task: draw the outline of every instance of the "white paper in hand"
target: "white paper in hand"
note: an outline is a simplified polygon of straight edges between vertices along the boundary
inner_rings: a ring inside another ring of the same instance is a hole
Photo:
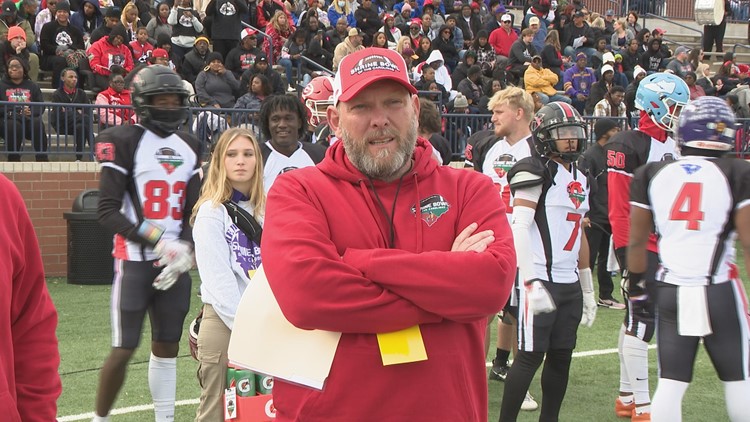
[[[329,374],[341,333],[319,330],[303,330],[292,325],[284,316],[270,288],[262,264],[252,278],[239,304],[229,345],[228,354],[229,361],[234,365],[291,382],[322,390],[324,382]],[[301,349],[306,353],[300,354]]]

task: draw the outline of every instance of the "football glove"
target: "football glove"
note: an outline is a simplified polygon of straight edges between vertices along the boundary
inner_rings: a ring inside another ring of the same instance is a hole
[[[166,266],[170,267],[179,274],[188,271],[192,268],[194,259],[192,246],[188,242],[181,240],[160,240],[155,247],[154,251],[159,258],[155,264],[156,267]]]
[[[528,307],[535,315],[547,313],[554,311],[556,307],[550,294],[543,284],[542,280],[535,278],[524,283],[526,291],[526,295]]]
[[[592,274],[590,268],[586,268],[584,269],[579,269],[579,275],[581,288],[583,296],[583,309],[580,324],[590,328],[595,320],[597,309],[597,304],[595,299]]]
[[[173,286],[179,278],[182,273],[177,271],[173,266],[168,265],[163,268],[161,272],[156,278],[152,285],[155,289],[160,290],[167,290]]]

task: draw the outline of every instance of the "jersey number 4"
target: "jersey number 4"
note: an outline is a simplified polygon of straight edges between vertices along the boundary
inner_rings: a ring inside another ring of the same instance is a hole
[[[704,212],[700,209],[702,194],[702,183],[688,182],[683,184],[671,209],[670,214],[670,220],[677,221],[686,221],[687,230],[700,230],[700,223],[704,218]]]
[[[184,201],[184,194],[186,183],[182,181],[174,183],[171,187],[167,181],[161,180],[154,180],[147,182],[144,186],[144,193],[145,199],[143,203],[143,217],[149,219],[164,219],[171,213],[172,220],[182,220]],[[170,207],[169,199],[172,194],[177,195],[179,199],[178,207]]]

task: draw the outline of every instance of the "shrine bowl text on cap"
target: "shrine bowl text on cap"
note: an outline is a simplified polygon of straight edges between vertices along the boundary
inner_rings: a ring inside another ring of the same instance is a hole
[[[365,48],[347,56],[340,62],[339,67],[334,79],[333,92],[333,101],[335,106],[340,101],[349,101],[365,88],[379,81],[391,80],[400,84],[412,94],[416,94],[418,90],[410,83],[407,73],[406,64],[402,56],[395,51],[389,49],[375,48]]]

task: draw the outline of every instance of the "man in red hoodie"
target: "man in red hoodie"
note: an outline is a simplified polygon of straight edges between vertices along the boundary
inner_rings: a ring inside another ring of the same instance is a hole
[[[58,368],[60,360],[56,335],[57,313],[46,287],[42,260],[35,232],[21,196],[13,184],[4,176],[0,175],[0,213],[3,217],[0,227],[0,259],[3,263],[3,269],[0,273],[0,407],[3,421],[43,422],[56,420],[56,402],[61,393],[61,384]]]
[[[689,88],[683,80],[675,75],[666,73],[657,73],[642,79],[636,94],[635,107],[641,111],[639,129],[617,133],[604,147],[607,160],[609,220],[612,229],[614,248],[621,269],[628,267],[625,258],[629,239],[630,219],[630,185],[636,168],[649,162],[673,160],[678,154],[675,141],[672,137],[681,109],[689,102]],[[628,301],[624,323],[621,329],[618,344],[621,371],[619,396],[615,402],[615,412],[618,417],[631,417],[631,421],[650,421],[650,402],[648,382],[648,343],[654,335],[654,305],[649,295],[654,289],[655,277],[659,264],[656,246],[656,237],[652,234],[649,244],[648,270],[638,277],[643,283],[624,283],[624,294]]]
[[[127,32],[122,24],[117,24],[112,30],[109,35],[95,42],[87,51],[91,69],[95,75],[96,86],[101,90],[107,89],[109,83],[108,78],[115,69],[124,75],[133,70],[134,66],[133,56],[132,52],[125,42],[127,38]],[[124,69],[124,74],[119,68]]]
[[[328,378],[322,392],[278,379],[273,387],[277,421],[308,420],[314,421],[413,420],[487,421],[487,389],[484,356],[484,334],[487,317],[500,309],[508,298],[517,267],[512,238],[502,201],[488,178],[475,172],[462,172],[439,166],[427,141],[417,137],[418,97],[409,82],[403,57],[391,50],[367,48],[343,58],[334,82],[334,105],[328,107],[327,120],[341,142],[334,143],[319,166],[300,169],[280,175],[269,193],[265,228],[275,235],[263,239],[263,262],[269,282],[285,316],[295,327],[343,332]],[[390,342],[386,334],[395,332],[402,341]],[[405,348],[411,352],[422,347],[425,353],[398,353]]]

